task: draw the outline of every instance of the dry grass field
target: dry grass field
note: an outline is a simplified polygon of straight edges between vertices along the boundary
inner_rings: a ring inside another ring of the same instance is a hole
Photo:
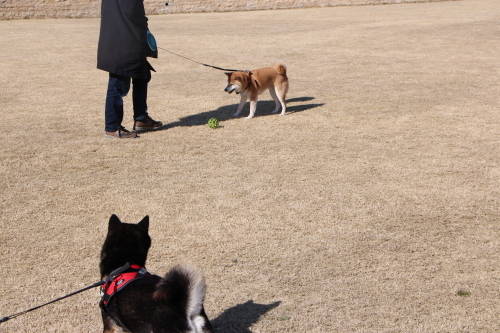
[[[218,333],[319,332],[500,332],[500,109],[500,2],[496,0],[468,0],[431,3],[228,13],[181,14],[150,17],[150,27],[161,47],[211,65],[248,69],[267,67],[279,58],[287,64],[290,82],[287,116],[270,115],[275,105],[267,92],[261,97],[254,120],[233,117],[239,97],[225,93],[226,75],[160,50],[160,58],[151,61],[156,70],[150,85],[150,114],[167,125],[161,130],[130,141],[104,138],[104,104],[108,74],[95,69],[99,19],[75,19],[0,21],[1,196],[0,317],[30,308],[99,281],[99,254],[111,213],[136,224],[144,215],[150,215],[152,244],[147,269],[161,275],[176,263],[186,260],[196,263],[205,272],[208,288],[205,307]],[[0,324],[0,332],[101,332],[98,290],[92,290]],[[132,128],[131,99],[126,97],[125,127]],[[214,116],[222,127],[211,130],[205,123]]]

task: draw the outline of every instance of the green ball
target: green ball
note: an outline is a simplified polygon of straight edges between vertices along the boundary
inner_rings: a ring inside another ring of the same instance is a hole
[[[219,123],[217,119],[216,118],[212,118],[208,120],[208,124],[210,128],[217,128]]]

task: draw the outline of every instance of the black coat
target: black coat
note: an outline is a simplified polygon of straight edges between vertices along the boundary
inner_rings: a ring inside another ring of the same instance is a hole
[[[101,11],[101,23],[98,47],[97,62],[97,68],[111,73],[129,77],[147,79],[149,70],[154,70],[149,64],[146,59],[148,50],[146,36],[148,29],[143,0],[102,0]]]

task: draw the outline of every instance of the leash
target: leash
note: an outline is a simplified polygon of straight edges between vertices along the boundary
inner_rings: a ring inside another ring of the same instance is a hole
[[[160,47],[157,47],[157,48],[175,55],[177,56],[204,66],[212,68],[219,70],[231,72],[249,72],[248,70],[244,70],[228,69],[223,68],[207,64],[194,60],[176,53]]]
[[[41,305],[32,308],[12,315],[5,317],[0,319],[0,324],[9,320],[40,308],[45,306],[56,302],[69,297],[73,296],[82,292],[108,283],[132,266],[128,263],[127,263],[121,267],[110,273],[106,279],[102,280],[84,288],[69,294],[56,299]]]
[[[69,297],[77,294],[90,289],[103,285],[107,281],[99,281],[90,286],[86,287],[82,289],[54,300],[38,306],[32,308],[12,315],[5,317],[0,319],[0,324],[7,321],[11,319],[27,313],[45,306],[56,302]]]

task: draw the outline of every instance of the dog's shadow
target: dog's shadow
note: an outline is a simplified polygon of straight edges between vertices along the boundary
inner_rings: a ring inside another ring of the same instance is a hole
[[[278,301],[270,304],[262,304],[254,303],[252,299],[244,303],[239,304],[226,310],[216,318],[210,321],[216,333],[251,333],[250,329],[253,324],[257,323],[261,316],[280,305],[282,301]]]
[[[238,106],[238,104],[223,106],[215,110],[203,112],[201,113],[181,118],[178,121],[163,125],[159,130],[164,130],[175,127],[193,126],[206,125],[209,119],[214,118],[218,119],[220,121],[224,121],[239,118],[234,116]],[[277,116],[277,114],[271,114],[275,107],[275,102],[272,100],[263,100],[258,102],[255,117],[268,116],[272,115]],[[325,105],[323,103],[318,103],[314,104],[302,104],[287,106],[287,114],[295,113],[304,111]],[[306,102],[316,99],[313,97],[300,97],[300,98],[287,99],[287,105],[290,103],[295,103]],[[248,101],[242,111],[242,115],[239,117],[247,116],[249,112],[249,103]]]

